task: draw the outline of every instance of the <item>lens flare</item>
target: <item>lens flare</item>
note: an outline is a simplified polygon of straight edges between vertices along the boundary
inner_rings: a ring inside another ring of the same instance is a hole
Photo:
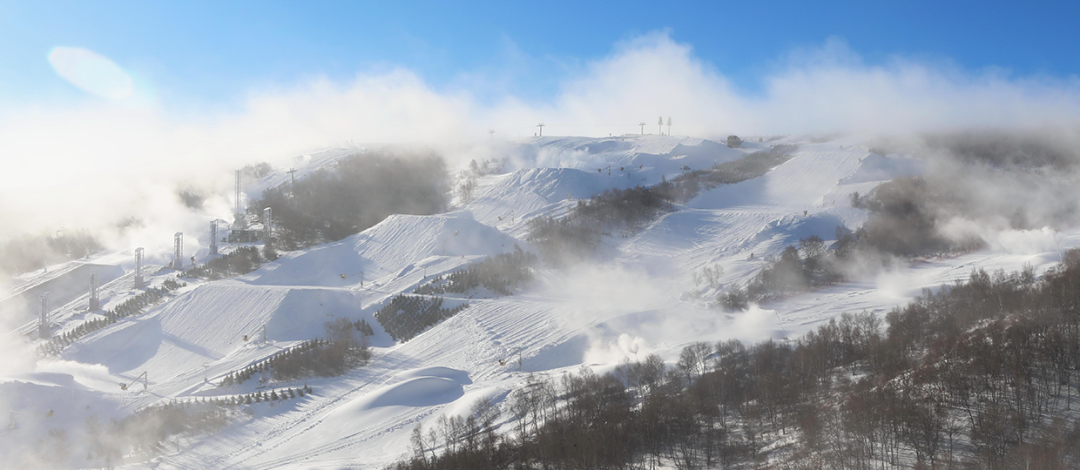
[[[135,84],[131,76],[112,60],[88,49],[76,47],[56,47],[49,53],[48,60],[58,75],[80,89],[97,96],[115,100],[120,100],[132,97],[135,91]]]

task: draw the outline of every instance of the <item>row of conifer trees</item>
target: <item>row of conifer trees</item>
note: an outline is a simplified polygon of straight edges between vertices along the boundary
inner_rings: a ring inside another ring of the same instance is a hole
[[[437,276],[431,281],[416,288],[414,292],[423,295],[437,295],[449,293],[465,293],[482,286],[501,295],[512,295],[512,289],[531,280],[533,276],[532,268],[537,262],[536,255],[523,251],[516,245],[513,253],[504,253],[488,257],[479,263],[475,263],[447,274]]]
[[[469,306],[466,302],[455,307],[449,308],[442,308],[443,297],[429,297],[414,295],[399,294],[386,303],[374,316],[395,341],[405,342],[441,321],[455,315]]]
[[[128,299],[113,309],[104,311],[104,317],[84,322],[78,326],[72,329],[54,337],[49,341],[39,346],[38,351],[40,355],[52,355],[59,354],[63,349],[72,344],[80,338],[86,335],[115,323],[120,319],[141,314],[143,309],[156,303],[160,300],[169,292],[186,285],[168,278],[160,288],[148,288],[141,293]]]

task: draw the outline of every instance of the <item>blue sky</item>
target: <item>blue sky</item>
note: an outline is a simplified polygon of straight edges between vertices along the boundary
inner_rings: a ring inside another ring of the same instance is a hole
[[[1012,76],[1070,78],[1080,73],[1080,49],[1073,29],[1080,12],[1077,2],[861,2],[559,2],[368,2],[7,2],[0,5],[0,104],[15,105],[67,102],[85,99],[85,93],[60,78],[45,59],[54,46],[84,47],[112,59],[139,80],[161,104],[174,108],[231,106],[252,91],[290,87],[316,76],[347,81],[359,73],[374,73],[394,67],[408,68],[437,91],[465,89],[481,100],[493,100],[507,94],[538,103],[556,96],[567,78],[581,73],[588,62],[609,55],[618,43],[655,31],[666,31],[674,41],[692,46],[694,55],[728,79],[738,89],[750,96],[762,92],[762,82],[792,51],[819,46],[830,38],[840,38],[865,63],[882,63],[898,56],[978,71],[999,67]]]

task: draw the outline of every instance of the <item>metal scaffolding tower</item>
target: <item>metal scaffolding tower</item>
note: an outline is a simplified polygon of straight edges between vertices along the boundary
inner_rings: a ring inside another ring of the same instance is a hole
[[[90,290],[89,303],[88,307],[89,311],[96,311],[100,309],[100,302],[98,292],[98,285],[96,276],[96,272],[91,272],[90,277]]]
[[[265,237],[264,244],[268,246],[271,244],[272,236],[272,207],[266,207],[263,211],[264,237]]]
[[[176,232],[174,235],[174,254],[173,269],[180,269],[183,265],[183,232]]]
[[[209,255],[213,256],[218,254],[218,245],[217,234],[218,222],[216,219],[210,222],[210,236]]]
[[[48,311],[48,299],[49,293],[45,293],[40,296],[41,306],[39,324],[39,338],[46,339],[50,337],[51,333],[48,323],[47,315]]]
[[[138,247],[135,251],[135,274],[134,287],[138,289],[144,287],[144,281],[142,273],[142,265],[144,257],[144,248]]]
[[[234,220],[233,229],[244,229],[245,227],[244,213],[241,206],[241,170],[235,170],[235,191],[234,195],[235,197]]]

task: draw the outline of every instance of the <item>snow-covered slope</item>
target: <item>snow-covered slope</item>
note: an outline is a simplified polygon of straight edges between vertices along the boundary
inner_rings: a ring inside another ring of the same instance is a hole
[[[1016,269],[1028,262],[1041,272],[1059,260],[1059,250],[1080,244],[1080,231],[1015,231],[1003,234],[988,250],[948,259],[929,260],[892,272],[775,302],[737,314],[723,314],[706,306],[690,277],[704,266],[723,266],[725,286],[744,281],[760,269],[763,259],[813,234],[832,241],[837,226],[856,227],[865,222],[866,212],[849,206],[850,193],[866,193],[886,180],[923,171],[919,160],[899,155],[877,156],[853,139],[820,143],[793,137],[732,149],[711,140],[661,136],[632,136],[611,138],[543,137],[510,144],[508,172],[480,177],[470,200],[449,213],[427,216],[395,215],[363,232],[339,241],[289,253],[242,278],[189,284],[144,312],[85,336],[56,358],[0,383],[0,394],[16,398],[9,405],[32,415],[53,409],[57,424],[86,420],[86,405],[111,418],[163,400],[244,393],[255,390],[255,381],[223,389],[214,386],[223,376],[300,341],[324,335],[323,324],[331,319],[367,320],[375,329],[373,362],[339,377],[307,379],[316,392],[303,400],[249,407],[251,415],[233,422],[216,435],[194,438],[179,452],[169,449],[154,463],[159,468],[379,468],[408,451],[410,430],[445,413],[462,414],[480,397],[500,402],[531,373],[558,374],[587,364],[601,369],[654,352],[671,361],[688,342],[796,336],[845,311],[883,311],[905,302],[924,289],[966,278],[972,267]],[[411,290],[429,278],[519,246],[529,251],[524,225],[535,216],[562,216],[573,204],[608,189],[650,185],[689,169],[702,169],[767,148],[770,143],[797,144],[792,158],[758,178],[706,191],[632,236],[604,238],[611,255],[601,261],[564,270],[538,269],[536,283],[513,296],[469,299],[470,307],[403,344],[392,341],[372,316],[390,297]],[[53,316],[60,328],[69,329],[94,317],[76,296]],[[34,443],[50,425],[15,430],[0,438],[3,451]],[[133,295],[129,272],[102,287],[107,308]],[[128,381],[147,371],[150,389],[121,391],[113,384]],[[248,196],[288,180],[281,171],[251,186]],[[312,169],[346,155],[347,149],[312,154]],[[153,269],[152,284],[159,285],[174,272]],[[28,277],[19,288],[26,292],[46,284]],[[15,334],[28,336],[34,327],[29,319]],[[71,465],[102,465],[73,459]],[[61,406],[65,392],[74,405]]]
[[[345,239],[308,250],[287,254],[277,261],[241,279],[253,285],[268,285],[358,287],[365,280],[376,285],[421,281],[426,268],[428,275],[435,275],[477,258],[512,251],[517,241],[494,228],[475,221],[469,211],[458,212],[429,216],[393,215],[368,230]]]

